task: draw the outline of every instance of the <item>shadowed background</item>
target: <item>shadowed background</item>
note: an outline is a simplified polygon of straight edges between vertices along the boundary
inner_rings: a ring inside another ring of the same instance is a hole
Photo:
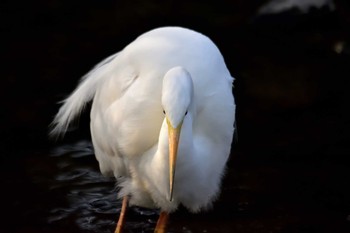
[[[350,190],[349,186],[350,170],[349,106],[350,94],[348,90],[350,82],[350,6],[346,0],[328,1],[317,1],[309,8],[293,7],[277,10],[280,2],[292,2],[297,3],[302,1],[221,1],[202,3],[195,1],[90,1],[5,1],[0,3],[1,53],[2,58],[0,103],[2,108],[0,115],[1,123],[0,181],[3,187],[1,193],[4,216],[1,220],[0,232],[70,232],[111,232],[118,212],[95,203],[89,205],[104,210],[97,214],[95,209],[77,218],[77,214],[85,211],[83,191],[78,188],[94,187],[88,192],[98,195],[99,189],[104,195],[94,198],[97,202],[108,196],[105,203],[114,199],[113,181],[100,177],[89,141],[89,115],[86,111],[79,123],[79,130],[70,132],[64,140],[56,143],[47,139],[48,126],[59,106],[57,102],[61,100],[73,90],[81,77],[102,59],[120,50],[142,33],[156,27],[170,25],[187,27],[206,34],[217,44],[235,81],[234,90],[237,107],[238,140],[234,144],[222,193],[211,212],[194,216],[182,211],[172,219],[170,231],[180,232],[270,232],[350,232]],[[154,212],[140,211],[147,217],[140,221],[136,210],[128,229],[138,232],[149,227],[144,219],[154,220]],[[97,229],[84,227],[80,220],[93,222],[97,219],[108,219]],[[71,190],[79,190],[77,194]]]

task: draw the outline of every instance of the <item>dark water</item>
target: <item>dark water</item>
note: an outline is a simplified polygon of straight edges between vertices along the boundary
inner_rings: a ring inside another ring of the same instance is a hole
[[[249,162],[250,155],[240,155],[241,151],[238,146],[237,155],[232,155],[220,197],[214,204],[213,209],[205,213],[191,214],[182,208],[171,216],[168,232],[277,232],[309,233],[318,232],[350,232],[350,203],[348,183],[350,176],[348,169],[348,165],[331,161],[314,162],[302,160],[295,160],[263,161],[258,159]],[[116,199],[116,187],[113,179],[103,177],[99,172],[93,153],[90,141],[83,140],[57,146],[43,155],[43,151],[37,151],[15,165],[18,167],[5,167],[1,171],[1,183],[9,195],[2,198],[5,217],[0,227],[1,232],[113,232],[120,209],[122,203]],[[126,221],[125,232],[152,232],[158,217],[158,211],[134,207],[128,209]],[[22,174],[9,177],[9,172],[14,174],[14,169]]]

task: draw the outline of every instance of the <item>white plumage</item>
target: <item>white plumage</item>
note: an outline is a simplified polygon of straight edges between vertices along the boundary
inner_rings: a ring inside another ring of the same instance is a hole
[[[77,117],[87,102],[93,100],[91,112],[91,132],[95,153],[103,175],[115,175],[121,188],[120,197],[129,196],[131,204],[146,207],[155,207],[167,212],[173,212],[180,203],[191,211],[196,212],[209,206],[217,195],[227,159],[230,153],[235,115],[235,107],[232,91],[233,80],[217,47],[208,37],[188,29],[177,27],[163,27],[148,32],[142,35],[119,52],[103,61],[84,77],[77,89],[64,102],[54,120],[52,134],[60,135],[64,134],[72,120]],[[180,127],[180,132],[177,154],[173,193],[169,191],[169,145],[170,127]]]

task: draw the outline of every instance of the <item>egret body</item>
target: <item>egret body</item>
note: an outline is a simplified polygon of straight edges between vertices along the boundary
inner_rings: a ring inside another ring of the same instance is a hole
[[[195,31],[178,27],[165,27],[152,30],[140,36],[118,53],[104,60],[85,76],[78,87],[64,102],[54,120],[52,134],[64,135],[71,121],[79,115],[86,103],[92,100],[90,129],[95,153],[102,173],[107,176],[113,176],[117,179],[120,189],[118,196],[124,199],[123,204],[124,210],[127,204],[161,209],[161,216],[156,227],[157,232],[164,231],[168,213],[175,211],[180,204],[193,212],[197,212],[210,206],[219,192],[221,180],[230,151],[234,128],[235,112],[235,105],[232,93],[232,78],[218,49],[209,38]],[[124,211],[122,211],[116,231],[120,232],[123,221]]]

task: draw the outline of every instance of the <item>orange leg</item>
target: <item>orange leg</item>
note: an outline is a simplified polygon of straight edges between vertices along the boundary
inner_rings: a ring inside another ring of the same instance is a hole
[[[169,215],[167,212],[161,211],[154,233],[166,233],[166,229],[168,221]]]
[[[118,221],[116,228],[115,233],[122,233],[122,230],[124,225],[125,219],[125,215],[128,204],[128,198],[126,195],[124,198],[123,196],[122,206]]]

